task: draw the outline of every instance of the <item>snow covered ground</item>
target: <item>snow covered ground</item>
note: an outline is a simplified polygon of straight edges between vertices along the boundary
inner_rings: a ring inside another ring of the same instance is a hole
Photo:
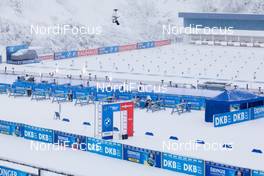
[[[160,82],[160,80],[164,80],[166,82],[172,81],[175,83],[191,83],[196,86],[198,80],[201,82],[208,80],[217,80],[221,82],[226,82],[241,85],[241,87],[245,88],[247,83],[252,88],[264,87],[264,79],[263,78],[264,70],[260,68],[264,65],[264,52],[262,48],[250,48],[214,46],[192,45],[178,43],[172,45],[144,50],[137,50],[129,52],[124,52],[113,54],[84,57],[54,61],[45,61],[41,63],[22,66],[7,66],[10,71],[12,67],[17,71],[41,73],[48,73],[52,72],[65,75],[69,74],[78,76],[82,75],[86,76],[90,73],[99,77],[109,76],[113,79],[125,79],[143,81],[153,81]],[[0,68],[2,71],[5,65],[1,65]]]
[[[263,163],[264,161],[262,156],[251,152],[253,148],[264,149],[264,142],[258,139],[257,135],[263,133],[264,119],[257,120],[222,128],[214,128],[212,124],[204,123],[204,111],[194,111],[180,115],[177,114],[171,115],[169,110],[152,113],[137,109],[135,111],[135,136],[128,140],[122,141],[115,139],[116,142],[144,148],[147,148],[159,151],[172,153],[180,155],[222,163],[231,165],[260,170],[264,170]],[[94,121],[94,105],[91,105],[82,107],[76,106],[72,103],[68,103],[62,104],[62,116],[70,119],[70,123],[53,120],[54,112],[59,110],[58,104],[47,101],[40,102],[32,101],[28,98],[17,98],[9,97],[1,94],[0,103],[5,104],[5,108],[2,109],[0,113],[1,120],[11,121],[23,123],[41,127],[53,129],[93,137],[94,133],[93,123]],[[216,149],[207,149],[200,145],[197,149],[181,148],[173,150],[164,147],[164,143],[171,142],[168,138],[173,135],[178,137],[177,145],[185,145],[190,144],[194,145],[196,140],[203,140],[209,145],[219,145]],[[223,144],[232,144],[233,150],[223,150]],[[145,136],[145,132],[154,132],[154,137]],[[92,123],[90,127],[82,125],[83,121]],[[8,156],[9,150],[0,155]],[[15,111],[13,110],[15,106]]]

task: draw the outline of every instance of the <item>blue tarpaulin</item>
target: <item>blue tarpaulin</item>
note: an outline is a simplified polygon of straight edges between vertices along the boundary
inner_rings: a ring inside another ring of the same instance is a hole
[[[205,104],[206,104],[205,115],[205,121],[208,122],[213,122],[213,115],[216,114],[225,113],[230,112],[230,106],[233,105],[239,105],[240,109],[244,109],[252,107],[261,106],[263,105],[264,97],[261,97],[252,93],[245,91],[243,91],[236,89],[232,90],[226,90],[214,98],[206,99]]]

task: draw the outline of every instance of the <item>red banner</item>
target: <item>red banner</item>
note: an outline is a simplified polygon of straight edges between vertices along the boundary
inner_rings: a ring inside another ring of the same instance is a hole
[[[54,60],[54,54],[49,54],[47,55],[42,55],[38,56],[38,59],[41,60]]]
[[[127,111],[127,131],[128,137],[129,137],[133,136],[134,132],[134,103],[132,102],[126,102],[124,103],[120,103],[120,111]]]
[[[157,47],[166,45],[170,45],[171,44],[171,40],[163,40],[159,41],[155,41],[155,46]]]
[[[119,51],[121,52],[124,51],[128,51],[137,49],[137,44],[130,44],[128,45],[124,45],[119,47]]]
[[[98,53],[98,49],[87,49],[83,50],[79,50],[78,52],[78,56],[80,57],[82,56],[86,56],[97,55]]]

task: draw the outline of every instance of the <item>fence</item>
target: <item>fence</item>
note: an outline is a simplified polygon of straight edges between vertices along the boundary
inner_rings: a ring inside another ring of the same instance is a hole
[[[217,114],[213,116],[214,126],[215,127],[221,127],[244,122],[257,119],[262,118],[264,117],[264,106],[259,106],[261,107],[256,107],[242,110],[225,113]]]
[[[169,170],[176,172],[181,173],[199,176],[199,175],[204,176],[204,175],[209,176],[221,173],[220,175],[226,176],[222,173],[228,173],[235,174],[240,173],[245,176],[259,176],[264,173],[261,171],[257,171],[246,168],[235,167],[203,160],[161,152],[118,143],[103,140],[99,139],[72,134],[54,130],[31,126],[29,125],[18,123],[4,121],[0,121],[0,133],[8,135],[12,135],[17,137],[21,137],[25,139],[32,140],[49,143],[57,145],[66,142],[58,140],[58,136],[61,135],[65,137],[61,138],[66,140],[71,139],[70,144],[65,146],[81,150],[85,152],[90,152],[105,156],[114,158],[133,162],[146,165],[150,167],[154,167]],[[71,175],[62,172],[52,171],[48,169],[42,168],[38,168],[33,166],[29,166],[40,170],[38,175],[41,176],[41,170],[45,171],[49,171],[55,173],[63,175]],[[5,170],[18,171],[14,169],[4,168]],[[26,165],[24,164],[18,163],[6,160],[6,161],[22,165]]]
[[[98,55],[115,53],[120,52],[129,51],[139,49],[145,49],[149,48],[165,46],[166,45],[170,45],[172,41],[170,40],[161,40],[159,41],[153,41],[141,42],[134,44],[130,44],[118,46],[109,46],[97,48],[90,49],[78,50],[67,51],[55,52],[52,56],[49,52],[47,55],[44,54],[33,60],[25,60],[13,61],[12,58],[12,54],[21,49],[26,49],[30,46],[22,44],[24,45],[7,46],[6,48],[7,58],[7,63],[14,64],[18,64],[18,65],[22,64],[37,63],[44,60],[57,60],[73,58],[87,56]]]

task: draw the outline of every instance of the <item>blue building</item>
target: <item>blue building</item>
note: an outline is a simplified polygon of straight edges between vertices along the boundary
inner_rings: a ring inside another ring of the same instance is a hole
[[[236,30],[264,30],[264,13],[263,15],[257,14],[237,14],[217,13],[188,13],[182,12],[184,13],[179,13],[179,17],[184,19],[184,25],[185,27],[189,27],[191,25],[195,27],[197,25],[203,25],[201,26],[206,27],[213,28],[211,27],[224,28],[229,28],[231,27]]]

